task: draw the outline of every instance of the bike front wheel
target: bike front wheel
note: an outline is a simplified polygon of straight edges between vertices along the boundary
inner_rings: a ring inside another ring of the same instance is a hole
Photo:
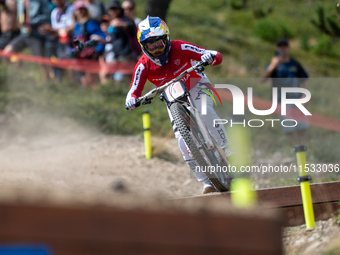
[[[211,183],[217,191],[222,192],[229,191],[229,185],[230,179],[226,172],[207,171],[207,169],[216,169],[216,167],[220,161],[216,156],[215,151],[216,153],[217,149],[213,150],[208,149],[201,130],[195,117],[180,103],[176,102],[170,106],[170,111],[177,128],[190,151],[193,157],[197,162],[200,168],[205,170],[204,172]]]

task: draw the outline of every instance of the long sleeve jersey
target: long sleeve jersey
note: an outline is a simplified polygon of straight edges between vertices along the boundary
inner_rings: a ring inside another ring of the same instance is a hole
[[[192,61],[201,61],[201,56],[210,52],[217,55],[211,65],[219,65],[222,61],[222,56],[219,52],[207,50],[205,49],[183,41],[177,40],[171,40],[171,49],[166,63],[162,66],[158,66],[153,62],[144,54],[139,60],[135,67],[130,89],[126,98],[127,102],[131,97],[137,98],[141,96],[146,81],[148,80],[155,85],[158,86],[163,82],[161,81],[172,79],[176,77],[183,71],[191,67],[195,63]],[[193,71],[185,75],[182,80],[185,82],[190,91],[190,78],[202,78],[206,76],[202,73],[200,73]]]

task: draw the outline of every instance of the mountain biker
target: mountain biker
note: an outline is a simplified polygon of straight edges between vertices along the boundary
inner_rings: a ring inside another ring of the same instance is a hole
[[[137,33],[137,37],[144,54],[139,60],[135,67],[130,89],[127,95],[126,102],[126,107],[131,110],[135,109],[136,98],[140,97],[147,79],[156,86],[160,86],[162,81],[172,79],[178,76],[181,72],[195,64],[195,61],[204,61],[212,65],[219,65],[222,61],[222,55],[216,51],[207,50],[189,43],[178,40],[171,40],[169,30],[165,22],[158,17],[148,17],[140,22]],[[232,154],[230,148],[231,143],[222,124],[217,127],[213,127],[213,119],[219,119],[213,107],[213,99],[207,95],[207,115],[201,115],[203,121],[207,127],[211,134],[221,147],[225,150],[227,157]],[[168,110],[169,116],[184,159],[194,173],[196,177],[203,185],[203,194],[215,192],[215,190],[208,179],[205,173],[196,170],[197,162],[189,156],[185,143],[175,125],[169,109]],[[201,95],[205,92],[198,88],[203,88],[209,90],[203,83],[210,83],[206,74],[193,71],[185,75],[182,80],[186,83],[192,98],[197,109],[201,109]],[[200,82],[190,87],[190,79],[195,78]]]

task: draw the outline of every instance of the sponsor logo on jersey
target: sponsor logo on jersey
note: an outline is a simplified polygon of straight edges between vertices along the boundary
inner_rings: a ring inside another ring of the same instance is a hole
[[[193,51],[197,53],[202,53],[206,50],[204,49],[202,49],[192,45],[186,44],[182,44],[182,49],[185,50],[189,50]]]
[[[151,80],[153,81],[161,81],[165,79],[165,77],[161,78],[155,78]]]
[[[186,67],[188,63],[185,63],[185,64],[173,73],[175,75]]]

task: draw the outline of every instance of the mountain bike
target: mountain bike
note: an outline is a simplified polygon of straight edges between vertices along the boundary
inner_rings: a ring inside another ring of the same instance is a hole
[[[226,169],[229,169],[229,164],[225,153],[211,135],[201,119],[199,112],[195,107],[191,98],[190,93],[185,83],[181,79],[188,73],[195,70],[201,74],[204,70],[204,66],[209,64],[205,62],[201,61],[184,71],[179,75],[165,84],[151,90],[143,96],[136,99],[135,107],[142,105],[150,104],[155,97],[159,95],[160,100],[165,101],[170,110],[172,116],[176,126],[185,142],[187,149],[191,158],[196,160],[201,170],[206,170],[204,172],[211,183],[217,191],[222,192],[228,191],[231,180],[231,177]]]

